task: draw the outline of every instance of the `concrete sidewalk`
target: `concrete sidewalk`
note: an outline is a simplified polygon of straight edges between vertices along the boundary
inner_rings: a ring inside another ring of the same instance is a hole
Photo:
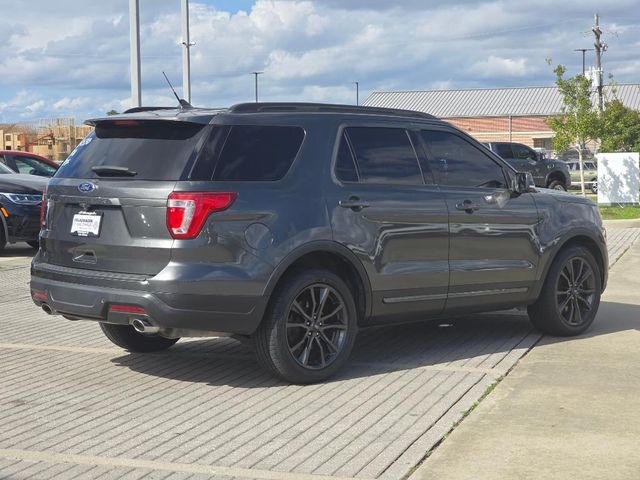
[[[585,336],[572,339],[545,337],[424,462],[410,480],[485,479],[640,479],[640,243],[636,243],[612,269],[609,284],[594,325]]]

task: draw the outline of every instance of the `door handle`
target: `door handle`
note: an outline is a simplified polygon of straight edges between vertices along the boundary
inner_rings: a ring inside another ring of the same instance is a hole
[[[368,202],[363,201],[357,197],[353,196],[346,200],[340,200],[338,203],[340,207],[344,208],[348,208],[354,211],[359,211],[370,206]]]
[[[468,213],[472,213],[480,209],[480,206],[467,199],[462,202],[457,204],[456,207],[457,210],[464,211]]]

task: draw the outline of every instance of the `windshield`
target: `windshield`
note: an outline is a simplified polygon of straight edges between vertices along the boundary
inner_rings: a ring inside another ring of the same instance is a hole
[[[0,174],[11,174],[15,173],[14,171],[10,169],[2,163],[0,163]]]

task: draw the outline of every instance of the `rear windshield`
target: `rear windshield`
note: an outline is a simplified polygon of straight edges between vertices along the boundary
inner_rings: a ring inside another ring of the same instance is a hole
[[[96,166],[125,167],[135,172],[134,176],[122,177],[139,180],[179,180],[191,158],[196,155],[200,140],[206,130],[205,125],[183,122],[149,122],[121,121],[101,124],[76,147],[54,176],[65,178],[101,178],[91,168]]]

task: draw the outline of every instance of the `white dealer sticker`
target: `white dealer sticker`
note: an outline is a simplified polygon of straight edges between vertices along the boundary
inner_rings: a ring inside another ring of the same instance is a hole
[[[102,216],[100,214],[93,212],[80,212],[75,214],[72,221],[71,234],[74,235],[87,237],[88,236],[99,236]]]

